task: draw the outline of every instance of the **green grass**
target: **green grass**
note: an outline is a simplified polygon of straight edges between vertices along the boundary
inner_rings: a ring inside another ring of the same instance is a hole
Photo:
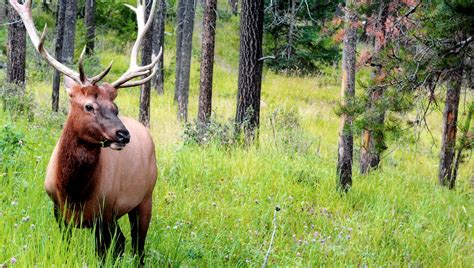
[[[434,142],[428,132],[422,131],[418,142],[414,142],[412,130],[399,140],[391,141],[381,168],[367,176],[357,175],[358,165],[354,167],[354,186],[348,194],[342,196],[335,191],[337,149],[338,119],[334,112],[339,97],[339,85],[331,83],[332,77],[289,77],[265,72],[263,81],[261,130],[259,144],[248,148],[220,146],[216,141],[202,147],[182,141],[183,125],[176,120],[176,106],[173,102],[174,76],[173,35],[164,58],[167,74],[164,97],[152,94],[151,129],[156,145],[159,175],[154,194],[153,217],[146,244],[147,262],[151,266],[258,266],[262,264],[271,237],[274,208],[279,205],[282,209],[277,215],[278,226],[269,263],[278,266],[384,266],[471,267],[474,262],[473,220],[474,202],[470,180],[473,172],[472,160],[462,165],[456,190],[450,191],[436,185],[441,115],[439,111],[432,112],[428,121],[435,138]],[[36,102],[34,119],[11,115],[9,111],[0,111],[0,132],[4,140],[6,136],[21,139],[21,144],[9,145],[9,152],[2,148],[0,176],[0,262],[9,265],[14,257],[20,267],[79,266],[100,266],[94,251],[93,235],[88,230],[73,230],[70,242],[63,240],[52,213],[52,204],[43,190],[44,174],[49,157],[60,134],[64,114],[55,115],[48,112],[51,82],[49,75],[39,76],[29,68],[28,90],[34,94]],[[224,121],[234,116],[237,86],[237,65],[238,29],[232,19],[218,30],[213,108],[219,120]],[[133,88],[120,91],[117,101],[121,114],[136,118],[138,114],[139,89]],[[100,63],[105,66],[111,58],[116,60],[110,81],[128,66],[125,47],[123,51],[106,50],[100,53]],[[194,57],[191,78],[190,119],[196,117],[199,73],[198,57]],[[107,265],[133,266],[137,263],[130,254],[129,226],[126,217],[119,222],[127,237],[127,253],[119,260],[107,259]],[[62,95],[61,108],[67,111],[67,100]],[[300,124],[288,125],[295,114]],[[201,46],[196,37],[194,47]],[[8,125],[9,134],[2,129]]]

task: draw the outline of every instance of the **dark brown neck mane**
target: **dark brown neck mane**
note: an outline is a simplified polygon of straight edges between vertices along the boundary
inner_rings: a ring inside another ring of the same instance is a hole
[[[93,177],[99,162],[100,154],[100,146],[96,144],[90,144],[80,139],[71,126],[71,119],[68,119],[59,144],[57,170],[57,182],[62,201],[74,204],[80,204],[87,201],[94,189],[96,182]]]

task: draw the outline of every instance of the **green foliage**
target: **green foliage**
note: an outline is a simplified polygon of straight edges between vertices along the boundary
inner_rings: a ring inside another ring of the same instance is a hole
[[[22,132],[16,130],[10,125],[4,125],[0,130],[0,165],[1,167],[0,172],[4,173],[8,171],[11,167],[16,165],[20,154],[25,144],[23,140],[24,136]]]
[[[127,1],[119,0],[101,0],[97,1],[96,12],[96,24],[100,30],[106,32],[110,30],[115,31],[117,36],[116,40],[120,40],[124,46],[128,42],[136,39],[136,28],[137,30],[136,22],[135,13],[123,4],[126,3],[135,5],[135,2],[131,0]]]
[[[340,52],[338,44],[334,43],[330,35],[323,31],[324,25],[327,20],[332,18],[335,14],[336,7],[335,3],[328,4],[320,3],[320,1],[308,1],[296,4],[294,28],[292,36],[293,43],[289,44],[290,35],[291,13],[291,1],[266,1],[265,27],[264,50],[264,55],[273,55],[277,58],[267,63],[273,70],[299,74],[315,73],[320,71],[319,66],[322,64],[332,64],[340,59]]]

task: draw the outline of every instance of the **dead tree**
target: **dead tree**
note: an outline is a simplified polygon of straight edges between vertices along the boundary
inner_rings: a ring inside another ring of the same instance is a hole
[[[345,18],[346,27],[343,48],[342,71],[342,81],[341,94],[342,104],[347,107],[352,104],[355,96],[355,73],[357,36],[356,35],[357,31],[356,24],[357,17],[349,11],[346,11]],[[341,115],[341,119],[339,134],[338,152],[337,175],[338,176],[337,187],[339,190],[346,191],[351,187],[352,183],[353,144],[352,123],[352,116],[346,112]],[[347,0],[347,7],[351,4],[353,0]]]
[[[201,128],[206,129],[211,116],[212,104],[212,94],[213,72],[215,42],[215,36],[217,4],[217,0],[206,0],[206,8],[205,10],[203,27],[204,31],[202,35],[202,49],[200,75],[200,89],[198,113],[198,122]]]
[[[458,114],[458,108],[460,99],[462,75],[462,71],[460,70],[451,74],[451,79],[448,83],[446,95],[445,107],[443,114],[443,125],[442,140],[440,156],[438,179],[440,184],[451,189],[455,187],[455,177],[453,176],[454,160],[456,141]]]
[[[240,52],[237,101],[237,107],[235,121],[238,131],[244,130],[246,142],[250,142],[256,138],[260,120],[260,103],[263,61],[262,52],[263,29],[264,9],[264,0],[242,0],[240,30]]]

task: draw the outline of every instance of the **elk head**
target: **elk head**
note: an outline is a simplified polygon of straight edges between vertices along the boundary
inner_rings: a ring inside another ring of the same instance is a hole
[[[98,84],[108,73],[112,66],[112,61],[107,68],[95,77],[88,78],[84,72],[83,61],[85,47],[78,61],[79,73],[64,65],[50,55],[44,46],[47,26],[39,37],[34,24],[31,11],[31,0],[26,0],[24,4],[20,4],[17,0],[9,0],[10,4],[19,14],[34,46],[41,56],[54,68],[65,76],[65,85],[71,104],[68,118],[72,128],[77,137],[85,142],[105,146],[109,146],[113,149],[120,150],[130,141],[130,135],[118,116],[118,109],[114,102],[117,95],[117,89],[121,88],[139,86],[149,81],[154,77],[156,69],[153,67],[157,64],[162,52],[161,48],[158,56],[153,56],[151,64],[139,66],[137,62],[138,52],[144,37],[153,22],[157,0],[153,0],[149,18],[145,21],[145,5],[144,0],[137,0],[137,7],[126,5],[136,13],[138,29],[137,38],[132,48],[129,69],[113,83]],[[145,76],[137,81],[133,79]]]

